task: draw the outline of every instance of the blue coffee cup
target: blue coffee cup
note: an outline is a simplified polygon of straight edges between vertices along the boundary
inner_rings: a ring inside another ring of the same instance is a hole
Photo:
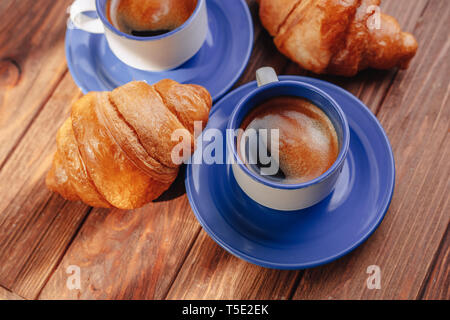
[[[70,18],[73,24],[79,29],[91,33],[104,34],[111,50],[121,61],[134,68],[147,71],[158,72],[176,68],[194,56],[202,47],[207,35],[208,27],[206,0],[198,0],[196,7],[190,18],[183,24],[177,28],[167,33],[158,36],[142,37],[135,36],[122,32],[112,25],[107,18],[106,10],[108,0],[75,0],[70,8]],[[98,17],[94,18],[83,13],[96,11]],[[119,0],[111,0],[111,7],[118,5]]]
[[[262,205],[272,209],[284,211],[295,211],[313,206],[324,199],[333,191],[340,174],[349,150],[350,134],[349,128],[345,114],[336,102],[330,96],[320,89],[307,83],[295,81],[279,81],[275,71],[271,68],[262,68],[257,71],[258,87],[241,100],[235,108],[227,125],[227,151],[232,158],[232,171],[239,186],[250,198]],[[236,134],[247,114],[253,109],[269,99],[281,96],[291,96],[304,98],[310,101],[318,107],[328,116],[335,128],[340,150],[336,161],[326,172],[311,181],[295,184],[288,184],[277,182],[255,172],[247,167],[239,156]]]

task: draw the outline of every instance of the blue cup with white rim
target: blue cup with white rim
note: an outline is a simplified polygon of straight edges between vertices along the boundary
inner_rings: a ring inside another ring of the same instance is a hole
[[[99,34],[104,34],[111,50],[122,62],[134,68],[146,71],[158,72],[173,69],[183,64],[195,55],[202,47],[207,35],[208,29],[208,23],[206,5],[206,0],[197,0],[197,5],[189,19],[177,28],[167,33],[161,35],[145,37],[135,36],[122,32],[112,25],[106,16],[107,4],[108,0],[75,0],[69,9],[71,21],[75,27],[84,31]],[[95,11],[98,17],[94,18],[85,13]],[[116,3],[121,0],[110,0]],[[111,7],[118,6],[113,4]]]
[[[266,67],[258,70],[256,74],[258,87],[241,100],[235,108],[229,120],[227,127],[227,151],[231,159],[232,172],[240,188],[253,200],[263,206],[280,211],[296,211],[310,207],[325,199],[333,190],[340,175],[349,150],[350,132],[346,117],[344,113],[335,100],[319,88],[306,83],[295,81],[279,81],[275,72],[272,68]],[[336,160],[328,170],[315,179],[303,183],[291,184],[280,183],[255,172],[247,167],[240,155],[236,133],[240,128],[243,121],[250,111],[269,99],[281,96],[289,96],[307,99],[324,112],[332,123],[335,129],[339,145],[339,153]]]

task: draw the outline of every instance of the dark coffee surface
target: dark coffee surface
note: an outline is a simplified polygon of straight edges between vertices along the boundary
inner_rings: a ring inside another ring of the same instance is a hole
[[[279,172],[266,178],[288,184],[305,182],[315,179],[327,171],[336,160],[339,152],[339,144],[335,128],[326,114],[319,108],[308,100],[300,98],[284,96],[271,99],[252,110],[246,117],[241,125],[241,129],[245,130],[252,129],[267,129],[270,133],[271,129],[279,129]],[[258,172],[263,166],[259,161],[255,164],[245,164],[252,170]],[[246,150],[246,160],[250,151]]]
[[[131,33],[133,36],[144,37],[149,37],[163,35],[173,30],[157,30],[151,31],[153,30],[142,31],[132,30]]]
[[[108,0],[106,8],[106,15],[110,23],[120,31],[131,35],[143,37],[148,37],[161,35],[169,32],[177,28],[187,21],[194,11],[198,0]]]

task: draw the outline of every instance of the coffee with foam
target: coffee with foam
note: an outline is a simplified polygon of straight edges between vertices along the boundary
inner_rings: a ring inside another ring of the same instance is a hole
[[[171,31],[181,26],[193,13],[197,5],[197,0],[108,0],[106,8],[106,15],[110,23],[119,30],[130,35],[147,37],[160,35]]]
[[[266,128],[269,132],[274,129],[279,129],[279,148],[278,152],[279,172],[267,178],[278,182],[289,184],[302,183],[313,180],[327,171],[337,159],[339,152],[339,144],[335,127],[327,115],[318,107],[308,100],[302,98],[289,96],[282,96],[268,100],[250,111],[241,124],[241,129],[245,130],[254,129],[258,131]],[[239,154],[248,168],[258,173],[260,168],[259,164],[252,165]]]

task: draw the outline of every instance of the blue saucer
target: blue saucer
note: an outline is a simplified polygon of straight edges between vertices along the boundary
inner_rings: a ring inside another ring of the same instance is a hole
[[[207,88],[215,101],[221,98],[237,81],[247,65],[253,46],[253,24],[248,7],[244,0],[207,0],[207,6],[209,25],[209,31],[204,45],[194,57],[178,68],[163,72],[150,72],[138,70],[130,67],[119,60],[110,50],[104,35],[93,34],[68,27],[66,34],[66,57],[70,71],[75,81],[85,94],[90,91],[102,91],[111,90],[133,80],[145,80],[149,83],[154,83],[162,79],[169,78],[182,83],[189,83],[201,85]]]
[[[239,258],[261,266],[279,269],[300,269],[309,268],[328,263],[350,252],[366,240],[375,230],[381,222],[389,206],[394,191],[395,169],[394,160],[389,141],[383,129],[376,118],[363,103],[346,91],[332,84],[319,80],[295,76],[280,76],[280,80],[303,81],[321,88],[336,100],[347,116],[351,134],[349,154],[334,192],[322,202],[311,208],[288,214],[263,207],[252,200],[239,188],[232,174],[230,165],[220,164],[206,165],[192,164],[187,166],[185,183],[190,203],[197,218],[208,234],[222,247]],[[257,87],[253,81],[233,91],[214,106],[207,128],[215,128],[224,133],[230,115],[240,99]],[[203,150],[209,143],[203,142]]]

